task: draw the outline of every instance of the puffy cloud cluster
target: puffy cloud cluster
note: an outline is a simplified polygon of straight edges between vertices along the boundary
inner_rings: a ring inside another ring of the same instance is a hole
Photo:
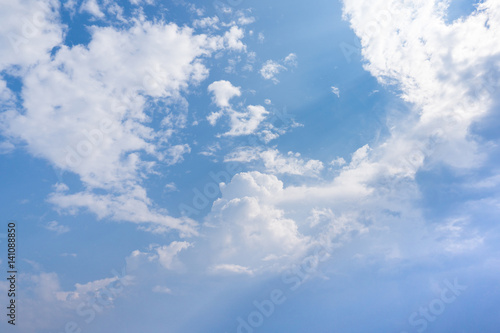
[[[229,136],[238,136],[256,134],[261,127],[261,123],[265,120],[266,116],[269,112],[262,106],[258,105],[248,105],[245,111],[238,111],[234,110],[229,101],[235,97],[241,96],[240,87],[233,86],[229,81],[223,80],[214,82],[208,86],[208,91],[213,94],[212,100],[221,110],[212,113],[206,118],[212,126],[216,124],[218,119],[225,114],[229,115],[230,123],[230,130],[222,135]]]
[[[280,267],[285,262],[291,262],[306,251],[310,245],[310,239],[301,234],[295,221],[285,216],[284,211],[273,206],[271,202],[273,197],[280,196],[283,190],[283,183],[274,176],[267,175],[255,172],[237,174],[229,184],[221,184],[222,197],[214,202],[212,210],[205,223],[213,229],[208,231],[214,257],[213,262],[212,272],[225,271],[232,271],[236,273],[250,273],[266,269],[268,265]]]
[[[194,222],[170,217],[167,212],[153,207],[141,184],[143,176],[153,171],[158,161],[169,165],[181,162],[184,154],[191,152],[188,144],[170,144],[172,134],[183,127],[187,102],[182,95],[190,86],[198,84],[207,77],[209,69],[203,64],[205,58],[220,50],[245,51],[245,46],[241,41],[243,30],[234,25],[222,35],[195,34],[191,28],[163,22],[150,22],[139,18],[129,23],[128,29],[109,26],[90,26],[91,38],[89,45],[62,46],[63,26],[58,23],[58,6],[56,2],[21,1],[7,5],[1,15],[5,16],[3,36],[7,36],[0,61],[0,70],[7,70],[22,80],[22,109],[16,109],[13,95],[2,81],[3,106],[8,108],[1,116],[1,133],[14,142],[21,141],[32,155],[46,159],[58,169],[77,173],[86,188],[85,192],[69,194],[61,190],[54,192],[49,201],[62,209],[74,213],[79,208],[86,208],[102,217],[156,225],[149,230],[162,231],[177,229],[184,235],[195,234]],[[235,123],[242,128],[240,132],[251,131],[254,125],[251,121],[236,119]],[[150,108],[150,101],[158,101],[174,107],[165,110]],[[151,122],[154,111],[165,118],[158,129]],[[87,11],[95,7],[91,0],[84,4]],[[108,194],[96,194],[95,189],[105,190]],[[26,23],[18,23],[24,16]]]

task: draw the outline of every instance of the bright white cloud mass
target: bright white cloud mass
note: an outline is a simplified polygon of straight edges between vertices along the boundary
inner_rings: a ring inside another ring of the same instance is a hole
[[[0,286],[1,332],[300,332],[498,332],[500,307],[498,287],[500,255],[498,218],[500,211],[499,173],[500,3],[495,0],[347,0],[319,3],[246,1],[179,1],[25,0],[10,2],[2,0],[0,15],[0,158],[2,162],[3,223],[0,239],[6,257],[0,258],[1,273],[8,278],[7,223],[14,219],[17,224],[16,317],[6,316],[11,282],[3,278]]]

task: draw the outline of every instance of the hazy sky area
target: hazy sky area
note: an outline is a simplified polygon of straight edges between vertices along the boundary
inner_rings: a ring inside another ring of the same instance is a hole
[[[189,1],[185,0],[0,0],[0,316],[0,333],[140,333],[411,333],[415,332],[498,333],[500,325],[500,0],[320,0],[316,1],[250,0]],[[9,324],[8,222],[16,221],[16,325]]]

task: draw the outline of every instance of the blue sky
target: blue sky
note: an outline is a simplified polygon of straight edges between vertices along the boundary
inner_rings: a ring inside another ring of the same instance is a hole
[[[0,315],[1,332],[241,332],[496,332],[500,325],[499,254],[499,135],[500,4],[492,0],[409,1],[357,0],[303,2],[231,0],[214,1],[100,0],[25,0],[3,3],[0,15],[0,149],[2,218],[1,245],[5,250],[7,220],[18,221],[18,316],[15,328]],[[7,304],[7,281],[0,282],[0,303]],[[6,276],[6,257],[0,257],[0,268]]]

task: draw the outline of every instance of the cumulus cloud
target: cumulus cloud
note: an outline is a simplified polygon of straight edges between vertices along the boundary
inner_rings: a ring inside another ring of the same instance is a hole
[[[283,211],[272,206],[269,202],[270,198],[279,194],[283,189],[283,184],[274,176],[267,175],[256,172],[242,173],[235,176],[230,183],[221,186],[222,197],[214,203],[211,213],[207,216],[206,223],[214,228],[208,231],[215,256],[214,259],[215,265],[213,269],[217,271],[223,270],[249,274],[253,270],[267,269],[268,265],[281,267],[284,262],[289,262],[307,250],[310,241],[308,237],[301,235],[295,222],[285,216]],[[263,259],[269,259],[272,254],[274,259],[271,264],[265,263]]]
[[[214,94],[213,101],[218,107],[225,108],[230,106],[229,102],[230,98],[242,96],[241,95],[240,87],[236,87],[232,85],[229,81],[223,80],[219,80],[221,81],[216,81],[212,83],[208,86],[208,91]]]
[[[236,26],[232,26],[229,31],[227,31],[224,35],[224,40],[228,48],[233,50],[240,51],[246,51],[246,46],[241,40],[244,36],[244,31],[243,29]]]
[[[194,223],[170,217],[166,211],[154,209],[141,184],[143,177],[155,169],[155,159],[162,160],[167,157],[169,164],[179,163],[190,148],[187,144],[171,144],[164,138],[185,124],[185,115],[166,115],[164,126],[171,126],[165,130],[153,128],[147,104],[150,99],[160,100],[166,104],[180,104],[179,113],[186,109],[182,93],[191,85],[197,85],[208,76],[208,70],[201,60],[218,50],[229,49],[238,51],[246,49],[240,40],[244,32],[235,26],[221,36],[195,35],[192,29],[162,22],[154,23],[138,20],[126,29],[90,26],[91,38],[88,46],[77,45],[70,47],[64,45],[50,58],[50,50],[61,41],[62,27],[52,21],[57,20],[56,4],[33,2],[34,11],[26,9],[32,7],[12,4],[3,12],[15,17],[34,17],[41,28],[33,42],[16,44],[24,52],[19,56],[15,47],[1,54],[0,63],[2,70],[14,65],[25,66],[32,65],[29,72],[16,72],[22,81],[23,108],[19,110],[13,107],[1,114],[1,131],[8,139],[23,141],[32,155],[44,158],[58,169],[73,172],[79,176],[86,188],[84,192],[71,194],[61,191],[55,192],[48,200],[63,211],[74,213],[80,208],[86,208],[101,217],[157,225],[148,229],[156,232],[180,228],[183,235],[194,234]],[[14,22],[9,18],[2,26],[7,36],[23,33],[15,30]],[[109,192],[104,195],[95,193],[96,188]],[[5,85],[1,97],[9,98]],[[140,157],[142,153],[149,156],[147,162]],[[127,209],[127,204],[137,209]]]

